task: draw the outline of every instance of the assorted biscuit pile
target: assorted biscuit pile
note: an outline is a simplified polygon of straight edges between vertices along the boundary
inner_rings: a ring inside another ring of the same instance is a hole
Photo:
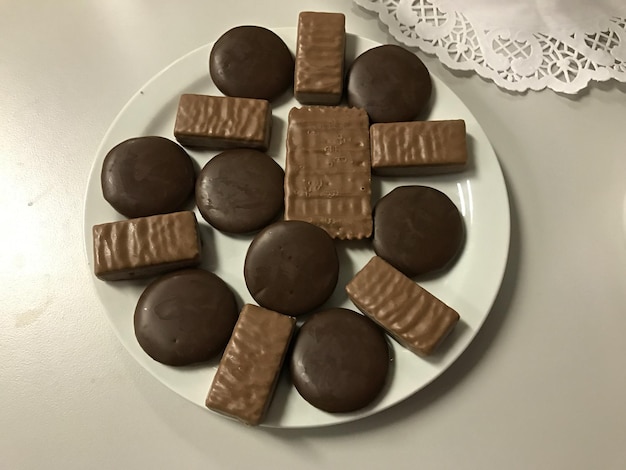
[[[211,79],[224,96],[181,95],[173,133],[178,143],[162,137],[142,136],[120,143],[105,155],[101,176],[103,197],[127,219],[93,226],[94,271],[99,279],[110,281],[155,277],[139,297],[134,316],[135,335],[143,350],[155,360],[171,366],[183,366],[222,357],[206,400],[206,407],[251,425],[262,423],[284,363],[289,366],[292,383],[303,398],[312,405],[331,414],[363,409],[381,394],[387,379],[390,357],[387,333],[409,350],[421,356],[431,354],[457,324],[460,315],[410,278],[448,268],[458,255],[464,242],[464,222],[455,204],[443,193],[427,186],[400,186],[372,203],[372,174],[424,175],[463,170],[468,159],[464,121],[424,121],[432,90],[430,74],[418,57],[397,45],[384,45],[366,51],[348,65],[345,58],[345,17],[338,13],[302,12],[299,16],[295,57],[277,34],[259,26],[242,26],[227,31],[213,46],[208,60]],[[202,243],[195,212],[181,210],[194,194],[199,213],[214,229],[233,234],[253,234],[242,269],[247,288],[258,305],[246,304],[240,311],[231,288],[215,274],[200,268]],[[341,307],[317,311],[336,289],[340,266],[334,239],[350,240],[369,239],[376,255],[345,285],[346,293],[362,314]],[[302,105],[289,111],[285,170],[266,154],[272,138],[272,104],[290,90]],[[196,176],[191,158],[184,147],[222,150]]]

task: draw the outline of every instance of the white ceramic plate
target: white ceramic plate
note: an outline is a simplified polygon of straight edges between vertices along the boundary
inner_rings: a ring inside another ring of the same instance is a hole
[[[428,185],[442,190],[456,203],[464,217],[467,235],[462,255],[450,270],[439,276],[419,283],[460,313],[462,321],[432,358],[422,359],[392,341],[394,358],[387,386],[377,402],[360,412],[334,415],[317,410],[302,399],[286,378],[282,378],[264,424],[273,427],[291,428],[320,426],[349,421],[373,414],[401,401],[424,387],[450,366],[474,338],[489,312],[500,286],[508,254],[510,222],[507,192],[499,164],[488,140],[477,121],[460,99],[434,76],[434,103],[428,119],[465,119],[471,159],[468,170],[459,174],[433,177],[373,178],[373,202],[398,185],[417,184]],[[93,264],[91,227],[95,224],[122,219],[103,198],[100,185],[100,173],[103,159],[110,148],[128,138],[147,135],[159,135],[172,139],[178,97],[183,93],[220,94],[212,83],[208,71],[209,44],[187,54],[158,74],[133,96],[114,121],[100,145],[90,176],[84,210],[85,246],[90,268]],[[175,368],[156,363],[142,351],[134,336],[133,315],[136,302],[147,281],[106,283],[94,277],[93,281],[105,311],[122,343],[136,360],[158,380],[177,393],[204,409],[204,400],[217,366],[217,360],[202,366]],[[246,288],[243,276],[244,257],[252,236],[227,236],[208,226],[197,213],[206,249],[203,267],[215,272],[233,288],[240,303],[253,301]],[[326,306],[354,308],[344,291],[345,284],[374,254],[366,241],[337,243],[342,268],[336,290]],[[268,153],[284,166],[287,113],[297,102],[287,94],[273,104],[273,131],[271,148]],[[348,35],[346,53],[349,62],[359,54],[379,44],[353,35]],[[293,52],[295,48],[295,28],[275,29]],[[189,151],[201,168],[217,152]],[[207,419],[223,419],[215,415],[208,415]]]

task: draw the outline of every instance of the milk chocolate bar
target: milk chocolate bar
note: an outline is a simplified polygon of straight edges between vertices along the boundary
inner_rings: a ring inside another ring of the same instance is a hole
[[[444,121],[417,121],[373,124],[370,129],[372,172],[377,173],[398,173],[399,170],[408,174],[421,175],[459,171],[465,168],[467,161],[467,150],[465,122],[461,120],[448,120]]]
[[[285,173],[285,220],[300,220],[312,223],[326,230],[332,238],[347,239],[357,239],[369,237],[372,231],[371,200],[371,175],[369,145],[369,122],[366,112],[357,108],[314,106],[301,107],[290,110],[286,145],[287,151]]]
[[[148,277],[177,269],[195,266],[200,263],[201,243],[195,216],[192,211],[179,212],[132,219],[93,226],[94,273],[97,277],[103,280],[112,281]]]
[[[430,355],[452,330],[460,318],[458,313],[379,257],[374,256],[368,263],[346,286],[346,291],[353,302],[360,310],[383,328],[406,348],[419,355]]]
[[[258,306],[246,304],[243,308],[221,360],[206,399],[206,406],[215,411],[234,418],[248,425],[258,425],[263,419],[271,401],[279,375],[295,326],[296,319]]]
[[[299,16],[295,68],[294,94],[297,100],[304,104],[336,105],[340,103],[343,89],[345,45],[345,15],[338,13],[301,12]]]
[[[263,151],[267,150],[270,141],[272,116],[269,102],[265,100],[246,98],[226,97],[190,94],[184,94],[180,97],[175,124],[174,136],[183,145],[219,149],[242,147],[259,149]]]

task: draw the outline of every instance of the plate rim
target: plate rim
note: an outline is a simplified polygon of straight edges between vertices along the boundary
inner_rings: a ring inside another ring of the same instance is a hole
[[[339,420],[333,419],[320,423],[293,425],[276,425],[261,423],[261,427],[285,429],[303,429],[330,426],[350,422],[377,414],[401,402],[423,390],[453,365],[474,340],[492,310],[502,286],[510,252],[511,215],[508,189],[501,165],[490,140],[476,117],[456,93],[434,74],[430,71],[436,89],[442,85],[469,113],[489,148],[499,177],[495,182],[500,186],[498,193],[503,212],[497,215],[503,218],[499,230],[503,231],[499,240],[501,253],[497,265],[497,271],[492,273],[499,280],[492,286],[490,298],[485,302],[488,306],[480,321],[476,323],[474,332],[464,345],[457,350],[453,356],[449,357],[446,366],[416,388],[393,402],[377,408],[373,411],[364,413],[358,412]],[[105,315],[117,338],[134,360],[158,382],[185,400],[199,406],[206,411],[210,411],[189,398],[168,384],[152,370],[144,366],[143,361],[127,344],[108,311],[105,301],[96,283],[103,282],[96,278],[93,271],[91,236],[91,225],[87,226],[88,218],[88,204],[93,188],[94,180],[98,180],[99,172],[97,166],[104,151],[108,151],[108,141],[119,123],[131,107],[146,89],[177,65],[213,45],[216,41],[211,41],[184,54],[167,65],[145,82],[125,103],[105,132],[96,150],[87,181],[87,187],[82,205],[83,245],[92,284]],[[295,33],[296,27],[281,27],[279,28],[268,28],[281,36]],[[373,48],[381,43],[360,35],[348,32],[346,34],[353,37],[358,41],[369,42]],[[164,97],[164,102],[171,97]]]

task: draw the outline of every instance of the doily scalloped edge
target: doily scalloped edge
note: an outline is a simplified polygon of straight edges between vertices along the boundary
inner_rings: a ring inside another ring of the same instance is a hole
[[[444,65],[453,70],[472,71],[503,89],[516,92],[539,91],[549,88],[558,93],[575,94],[588,87],[590,82],[614,80],[626,82],[626,60],[611,55],[612,50],[616,50],[626,58],[626,18],[611,18],[610,22],[619,32],[608,30],[603,32],[556,37],[538,33],[513,37],[505,30],[484,31],[478,30],[460,13],[440,10],[433,0],[353,0],[355,4],[366,10],[377,14],[380,21],[387,26],[389,33],[398,41],[410,47],[416,47],[426,53],[437,57]],[[398,16],[417,21],[410,26],[402,23]],[[424,14],[430,12],[431,18],[420,17],[414,7]],[[541,49],[541,56],[532,52]]]

